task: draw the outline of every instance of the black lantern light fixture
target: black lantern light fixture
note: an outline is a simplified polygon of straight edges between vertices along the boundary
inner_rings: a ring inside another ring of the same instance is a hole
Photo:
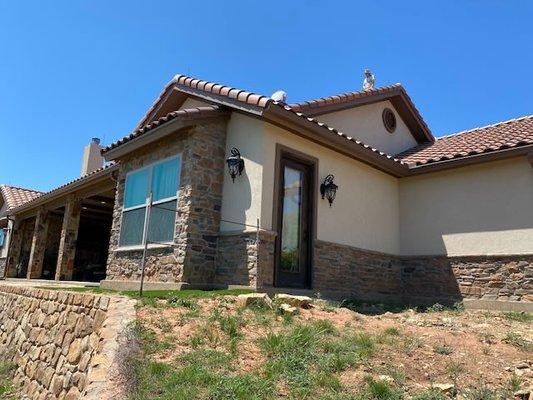
[[[241,157],[239,150],[236,148],[232,148],[230,152],[231,156],[226,159],[230,176],[231,176],[233,183],[236,176],[241,175],[244,168],[244,161]]]
[[[336,194],[338,187],[333,181],[334,181],[334,177],[332,174],[328,174],[330,175],[327,175],[320,187],[320,191],[322,198],[322,199],[327,198],[328,201],[330,206],[330,208],[336,196]]]

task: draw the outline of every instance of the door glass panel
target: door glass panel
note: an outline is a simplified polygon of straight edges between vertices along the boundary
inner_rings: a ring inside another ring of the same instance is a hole
[[[284,167],[283,207],[281,245],[281,257],[280,268],[285,272],[291,272],[298,273],[300,270],[300,245],[302,206],[302,194],[303,172],[289,167]]]

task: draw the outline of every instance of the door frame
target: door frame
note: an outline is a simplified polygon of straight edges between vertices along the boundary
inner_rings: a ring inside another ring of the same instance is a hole
[[[281,245],[281,237],[280,233],[282,218],[281,200],[282,196],[281,187],[283,181],[281,163],[282,159],[289,159],[305,165],[309,168],[309,197],[308,214],[309,234],[307,259],[309,264],[306,273],[306,281],[303,289],[311,289],[313,284],[314,250],[314,246],[317,235],[317,208],[318,194],[317,190],[318,186],[318,172],[319,160],[315,157],[278,143],[276,143],[276,151],[274,173],[273,200],[272,229],[276,232],[273,283],[273,287],[280,287],[278,284],[278,275],[280,259]]]

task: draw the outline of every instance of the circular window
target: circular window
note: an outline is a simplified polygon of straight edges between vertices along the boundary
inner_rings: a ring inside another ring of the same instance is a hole
[[[385,127],[389,133],[393,133],[395,131],[396,127],[396,119],[395,115],[391,109],[387,108],[386,107],[383,111],[382,116],[383,122]]]

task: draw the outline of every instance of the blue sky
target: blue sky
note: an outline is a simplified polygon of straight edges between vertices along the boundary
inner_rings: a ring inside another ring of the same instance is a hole
[[[95,135],[107,143],[128,134],[174,74],[183,73],[268,95],[280,88],[288,92],[290,102],[360,89],[364,67],[372,68],[380,85],[402,82],[433,132],[437,136],[533,113],[533,1],[367,1],[199,1],[195,2],[149,1],[57,0],[53,2],[0,0],[0,182],[46,190],[78,177],[83,146]]]

